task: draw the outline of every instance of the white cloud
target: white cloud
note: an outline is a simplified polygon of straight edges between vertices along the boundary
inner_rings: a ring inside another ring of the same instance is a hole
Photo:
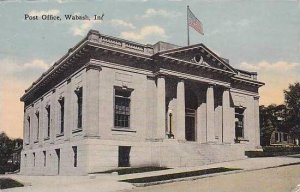
[[[34,59],[28,62],[23,63],[10,59],[2,59],[0,62],[0,91],[1,95],[0,102],[0,127],[1,131],[5,131],[9,136],[14,137],[22,137],[23,111],[23,103],[20,102],[20,97],[24,94],[24,90],[29,87],[31,83],[45,71],[49,66],[46,62],[40,59]]]
[[[45,10],[39,11],[33,10],[28,13],[28,14],[32,16],[36,16],[41,17],[43,15],[59,15],[60,11],[57,9],[50,9],[52,10],[43,11]]]
[[[262,61],[256,64],[252,64],[245,62],[241,63],[240,67],[251,70],[263,70],[282,71],[286,71],[294,69],[296,67],[300,67],[300,63],[290,63],[283,61],[279,61],[274,63],[270,63],[266,61]]]
[[[57,2],[61,4],[62,3],[72,2],[72,0],[56,0]]]
[[[260,102],[261,104],[268,105],[273,103],[280,104],[284,102],[284,97],[283,90],[288,88],[288,85],[296,82],[300,80],[299,78],[300,68],[300,63],[291,63],[284,61],[280,61],[272,63],[266,61],[262,61],[257,63],[249,63],[245,62],[241,63],[240,67],[246,70],[253,71],[257,71],[259,80],[265,83],[265,86],[260,88],[260,93],[261,97]]]
[[[154,25],[150,26],[146,26],[142,28],[138,31],[134,32],[134,31],[123,32],[121,33],[121,37],[128,39],[135,40],[143,40],[147,37],[154,35],[156,35],[162,37],[166,37],[165,30],[162,28],[158,26]]]
[[[47,63],[44,63],[46,62],[40,59],[34,59],[36,60],[32,60],[31,62],[26,63],[23,65],[25,69],[26,68],[36,68],[46,70],[50,67]]]
[[[25,70],[40,70],[44,71],[48,69],[51,66],[44,61],[45,60],[38,59],[34,59],[28,62],[24,63],[20,63],[12,60],[4,59],[2,60],[0,60],[0,76],[4,77],[8,75],[11,75],[16,73],[21,72]]]
[[[80,23],[78,22],[77,24],[77,22],[71,27],[71,31],[74,36],[85,36],[90,29],[92,29],[95,24],[99,24],[103,21],[101,20],[85,20]]]
[[[111,22],[110,23],[115,26],[120,26],[127,27],[133,29],[137,28],[131,23],[123,20],[117,19],[113,19],[109,21]]]
[[[156,17],[154,16],[170,17],[175,17],[181,14],[174,12],[170,12],[166,10],[162,9],[154,9],[150,8],[146,10],[144,14],[145,15],[142,15],[143,18]]]

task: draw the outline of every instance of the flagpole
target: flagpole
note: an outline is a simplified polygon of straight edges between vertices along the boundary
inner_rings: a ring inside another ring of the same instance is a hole
[[[188,5],[187,7],[187,43],[189,47],[190,43],[189,32],[189,28],[188,17],[188,13],[189,9],[188,11],[189,7]]]

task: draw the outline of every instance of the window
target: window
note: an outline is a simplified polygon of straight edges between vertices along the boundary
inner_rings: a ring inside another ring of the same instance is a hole
[[[119,147],[118,154],[119,154],[118,157],[118,167],[130,167],[130,154],[131,146],[119,146],[118,149]]]
[[[288,139],[288,134],[284,133],[283,134],[283,141],[287,141]]]
[[[73,151],[73,166],[76,167],[77,167],[77,146],[74,146],[72,147]]]
[[[242,108],[235,108],[235,137],[238,138],[244,138],[244,110],[246,109]]]
[[[46,151],[43,151],[44,159],[44,167],[46,167]]]
[[[131,98],[130,100],[131,92],[132,91],[119,88],[115,88],[114,93],[114,126],[118,128],[129,128],[130,126],[130,104]]]
[[[276,142],[279,141],[279,136],[280,136],[278,132],[275,132],[275,140]]]
[[[36,137],[36,141],[38,141],[39,137],[39,126],[40,122],[39,115],[39,111],[36,111],[35,115],[36,113],[37,124]]]
[[[30,137],[31,125],[31,121],[30,117],[27,117],[28,127],[28,136],[27,137],[28,141],[27,139],[28,143],[27,144],[31,143],[30,142]]]
[[[75,92],[77,96],[77,128],[82,128],[82,87],[78,88],[75,91]]]
[[[51,109],[50,105],[48,105],[46,106],[47,116],[47,138],[51,137],[50,136],[50,132],[51,118],[50,114],[51,110]]]
[[[64,132],[64,105],[65,101],[64,97],[60,97],[58,101],[59,101],[60,107],[60,122],[59,120],[60,124],[60,134],[63,134]]]
[[[35,152],[33,152],[33,165],[35,168],[35,163],[36,159]]]
[[[24,166],[27,167],[27,154],[24,154]]]

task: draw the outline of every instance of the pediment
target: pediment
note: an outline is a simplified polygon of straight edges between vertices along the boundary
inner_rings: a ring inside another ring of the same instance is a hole
[[[161,52],[159,54],[160,57],[165,58],[172,60],[173,59],[178,61],[190,63],[191,64],[203,66],[220,70],[232,73],[237,73],[237,71],[231,66],[229,64],[227,60],[220,57],[212,51],[202,44],[198,44],[196,45],[188,46],[175,49],[173,49]]]

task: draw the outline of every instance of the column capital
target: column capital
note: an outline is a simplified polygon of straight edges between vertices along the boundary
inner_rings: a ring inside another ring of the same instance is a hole
[[[155,76],[153,75],[147,75],[147,79],[150,80],[155,80]]]
[[[178,82],[183,82],[187,80],[187,78],[186,77],[178,76],[177,78]]]
[[[155,76],[158,78],[166,78],[166,74],[165,74],[160,73]]]
[[[153,74],[155,76],[153,77],[160,78],[164,78],[170,75],[165,72],[159,71],[158,71]]]
[[[217,85],[214,83],[209,83],[207,84],[209,88],[215,87]]]
[[[224,86],[223,89],[225,91],[230,91],[230,87],[226,86]]]
[[[102,69],[101,65],[91,62],[89,62],[85,64],[85,67],[86,71],[90,70],[91,69],[101,71]]]

